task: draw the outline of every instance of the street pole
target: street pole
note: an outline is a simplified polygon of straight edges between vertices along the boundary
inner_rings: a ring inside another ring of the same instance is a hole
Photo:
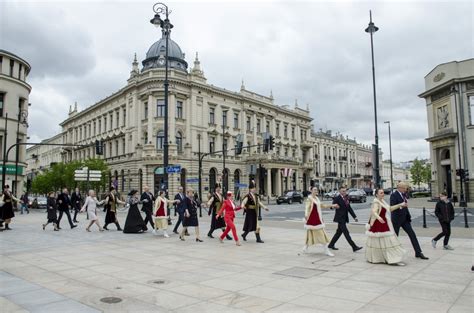
[[[384,123],[388,124],[389,139],[389,143],[390,161],[390,167],[391,185],[391,192],[393,192],[394,183],[393,180],[393,169],[392,152],[391,135],[391,125],[390,121],[385,121]]]
[[[6,171],[7,151],[7,142],[8,134],[7,130],[8,122],[8,113],[5,114],[5,119],[4,138],[3,156],[2,171],[2,191],[3,189],[3,188],[6,184]]]
[[[201,134],[199,134],[197,135],[198,143],[198,168],[198,187],[199,199],[201,204],[199,208],[199,216],[202,217],[202,201],[203,203],[202,194],[202,168],[201,149]]]
[[[464,190],[464,176],[462,164],[461,153],[461,145],[460,140],[461,142],[461,136],[460,123],[458,119],[458,115],[457,98],[458,91],[455,85],[453,85],[451,89],[451,91],[454,97],[455,105],[456,122],[457,128],[457,132],[458,154],[458,158],[460,173],[460,197],[459,206],[462,207],[467,207],[467,204],[465,199]]]
[[[365,32],[370,33],[371,51],[372,70],[373,86],[373,94],[374,110],[375,132],[375,160],[374,169],[375,175],[374,179],[375,187],[378,188],[380,187],[380,183],[379,160],[379,150],[378,137],[377,114],[376,92],[375,73],[374,58],[373,35],[379,28],[375,26],[373,22],[372,23],[372,18],[371,11],[369,11],[370,17],[370,21],[367,28],[366,27]]]
[[[222,192],[223,198],[226,198],[227,187],[226,182],[227,179],[226,174],[226,162],[225,164],[226,158],[226,150],[227,148],[225,144],[225,126],[224,113],[222,116],[222,141],[223,161],[223,170],[222,175],[223,179],[222,183],[223,190]]]

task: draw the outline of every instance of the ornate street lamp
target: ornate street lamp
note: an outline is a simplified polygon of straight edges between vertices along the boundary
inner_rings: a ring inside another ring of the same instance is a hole
[[[391,125],[390,121],[386,121],[383,123],[388,124],[389,140],[390,161],[390,167],[391,185],[391,192],[393,192],[393,186],[394,188],[393,179],[393,169],[392,152],[391,135]]]

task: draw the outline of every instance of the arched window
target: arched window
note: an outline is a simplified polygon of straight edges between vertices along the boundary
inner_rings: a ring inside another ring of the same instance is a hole
[[[181,153],[183,150],[183,140],[181,132],[177,132],[176,137],[176,141],[178,153]]]
[[[156,139],[156,149],[159,150],[163,150],[164,144],[164,133],[161,129],[160,131],[158,131]]]
[[[240,195],[240,186],[239,188],[240,180],[240,172],[237,168],[234,173],[234,196],[236,200],[240,200],[241,196]]]

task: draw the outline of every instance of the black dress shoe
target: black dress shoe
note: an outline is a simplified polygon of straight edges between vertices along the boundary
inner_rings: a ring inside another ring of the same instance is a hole
[[[206,235],[210,238],[214,238],[215,237],[211,235],[213,234],[210,234]]]
[[[353,253],[354,252],[358,251],[362,249],[362,247],[356,247],[353,249]]]
[[[229,240],[233,240],[231,239],[233,238],[228,235],[226,235],[226,239]]]
[[[334,250],[340,250],[338,248],[329,246],[328,248]]]
[[[421,253],[422,254],[416,255],[416,258],[419,258],[424,260],[428,260],[429,258],[425,256]]]
[[[76,225],[72,225],[71,228],[72,229],[78,226]]]
[[[178,234],[180,234],[175,230],[173,230],[173,233]]]

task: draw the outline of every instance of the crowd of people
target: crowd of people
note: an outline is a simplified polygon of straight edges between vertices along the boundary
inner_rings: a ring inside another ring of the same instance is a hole
[[[219,237],[220,242],[233,239],[237,246],[241,245],[234,220],[236,211],[243,210],[245,215],[241,237],[245,242],[250,231],[255,233],[257,243],[264,243],[261,237],[261,226],[258,217],[259,210],[268,210],[256,192],[255,182],[251,182],[248,193],[242,199],[240,206],[235,203],[233,193],[229,191],[223,196],[221,185],[216,184],[206,203],[200,202],[193,189],[188,188],[185,194],[183,187],[179,187],[178,192],[171,201],[163,190],[155,197],[146,185],[143,192],[140,196],[138,190],[131,190],[128,195],[126,201],[122,201],[115,188],[111,187],[102,201],[98,200],[94,190],[89,191],[87,197],[83,197],[77,188],[70,197],[68,191],[65,187],[61,193],[50,192],[47,197],[47,214],[46,221],[42,226],[44,231],[49,224],[53,225],[55,231],[59,231],[62,218],[66,214],[71,230],[78,226],[77,216],[79,212],[87,212],[88,225],[85,230],[89,232],[94,223],[101,232],[108,229],[109,224],[115,224],[117,230],[126,233],[142,233],[148,231],[148,223],[156,236],[161,232],[164,238],[170,237],[167,231],[170,218],[170,210],[173,205],[178,216],[173,232],[178,235],[181,241],[186,241],[185,237],[190,235],[188,229],[194,227],[195,242],[203,242],[200,236],[198,212],[201,205],[208,208],[210,219],[210,228],[207,234],[208,238],[214,238],[213,233],[220,228],[222,232]],[[369,220],[366,226],[366,236],[365,255],[368,262],[404,265],[403,258],[406,253],[398,238],[400,229],[404,229],[410,240],[417,258],[426,260],[411,224],[411,217],[408,207],[407,184],[399,183],[396,190],[390,195],[389,204],[385,200],[384,189],[376,189]],[[349,213],[356,222],[357,218],[348,198],[347,190],[344,186],[339,189],[339,195],[334,198],[331,204],[323,204],[318,196],[319,190],[315,187],[311,188],[305,204],[304,216],[306,236],[303,252],[307,252],[310,246],[322,245],[327,256],[333,257],[337,242],[343,234],[354,253],[362,249],[352,239],[346,224],[349,223]],[[447,250],[454,249],[448,244],[450,233],[450,223],[454,217],[453,205],[448,201],[446,194],[441,194],[440,199],[436,206],[435,212],[443,231],[432,240],[432,247],[436,248],[437,241],[444,237],[443,247]],[[10,224],[14,215],[14,202],[22,203],[23,199],[18,199],[13,196],[8,185],[5,185],[0,198],[0,217],[5,230],[11,230]],[[323,209],[335,210],[334,220],[338,228],[330,241],[322,213]],[[128,211],[123,230],[118,220],[117,213],[119,205],[128,206]],[[103,227],[99,220],[98,209],[103,206],[105,217]],[[145,216],[143,219],[138,204]],[[75,213],[72,219],[70,210]]]

